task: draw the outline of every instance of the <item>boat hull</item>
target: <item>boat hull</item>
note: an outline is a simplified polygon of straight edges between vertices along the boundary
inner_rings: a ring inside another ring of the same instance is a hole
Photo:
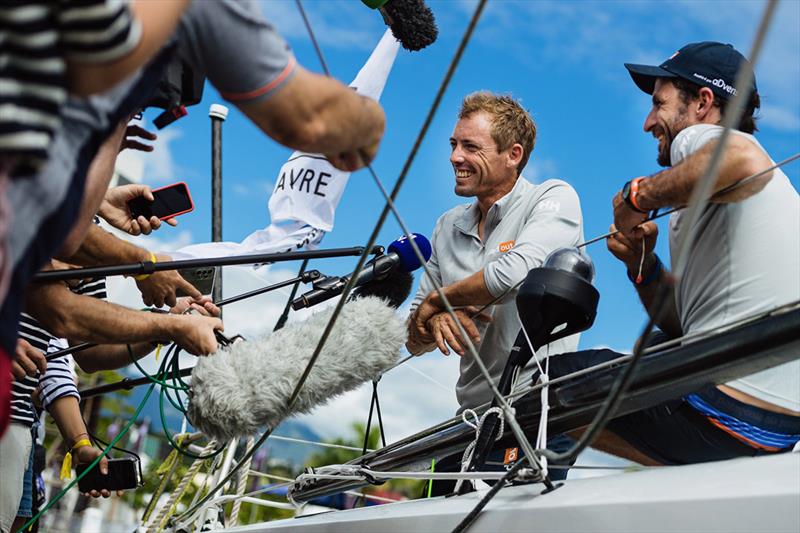
[[[539,484],[507,487],[500,491],[468,531],[475,532],[521,531],[532,532],[621,532],[639,533],[672,531],[701,532],[800,532],[800,453],[775,455],[683,466],[654,468],[602,477],[569,481],[553,492],[541,495],[543,487]],[[451,531],[479,501],[486,490],[460,496],[432,498],[315,515],[233,528],[229,531],[310,532]]]

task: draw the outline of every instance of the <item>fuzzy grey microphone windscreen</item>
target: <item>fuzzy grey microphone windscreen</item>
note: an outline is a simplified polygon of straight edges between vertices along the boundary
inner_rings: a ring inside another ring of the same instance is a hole
[[[222,440],[255,434],[265,426],[274,427],[289,415],[309,412],[314,408],[377,377],[396,362],[406,338],[404,319],[382,299],[374,296],[364,296],[345,304],[337,321],[291,412],[287,411],[287,402],[316,346],[332,313],[332,308],[315,314],[306,321],[292,324],[274,333],[239,343],[208,357],[200,358],[193,371],[188,416],[194,426],[210,436]]]

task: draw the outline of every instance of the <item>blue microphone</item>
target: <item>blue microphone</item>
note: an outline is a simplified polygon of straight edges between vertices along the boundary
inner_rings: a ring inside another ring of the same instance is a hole
[[[422,264],[413,249],[410,240],[407,236],[402,236],[394,241],[389,245],[387,254],[378,256],[369,261],[355,276],[355,286],[361,286],[369,282],[386,279],[394,272],[409,273],[420,268]],[[341,294],[352,276],[329,276],[321,278],[313,283],[313,289],[292,301],[292,309],[297,310],[313,306]],[[431,245],[427,238],[420,234],[412,233],[412,238],[427,263],[432,252]]]

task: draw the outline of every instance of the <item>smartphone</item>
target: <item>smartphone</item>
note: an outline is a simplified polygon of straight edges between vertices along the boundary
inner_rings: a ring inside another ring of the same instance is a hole
[[[133,199],[128,202],[129,209],[133,217],[143,216],[149,220],[153,215],[162,220],[170,218],[192,211],[194,208],[193,202],[189,192],[188,186],[183,182],[179,182],[165,187],[153,190],[154,201],[151,202],[143,197],[138,197]]]
[[[108,459],[108,474],[104,475],[100,472],[99,467],[95,466],[89,473],[78,482],[79,490],[84,493],[93,490],[100,490],[105,489],[110,491],[121,490],[130,490],[138,488],[142,484],[141,471],[138,458],[133,457],[126,457],[117,459]],[[79,475],[88,468],[89,464],[80,464],[75,467],[77,475]]]
[[[217,277],[217,272],[218,268],[214,267],[197,267],[195,268],[179,269],[178,271],[183,278],[194,286],[204,295],[209,295],[213,292],[213,288]],[[188,296],[182,290],[178,289],[176,295],[179,296]]]

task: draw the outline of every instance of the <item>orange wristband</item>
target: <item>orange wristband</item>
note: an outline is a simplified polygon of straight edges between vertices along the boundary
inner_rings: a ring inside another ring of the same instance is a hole
[[[630,202],[635,209],[643,213],[647,213],[648,211],[641,208],[638,202],[639,183],[646,178],[644,177],[640,177],[633,179],[630,183],[630,194],[629,196]]]

